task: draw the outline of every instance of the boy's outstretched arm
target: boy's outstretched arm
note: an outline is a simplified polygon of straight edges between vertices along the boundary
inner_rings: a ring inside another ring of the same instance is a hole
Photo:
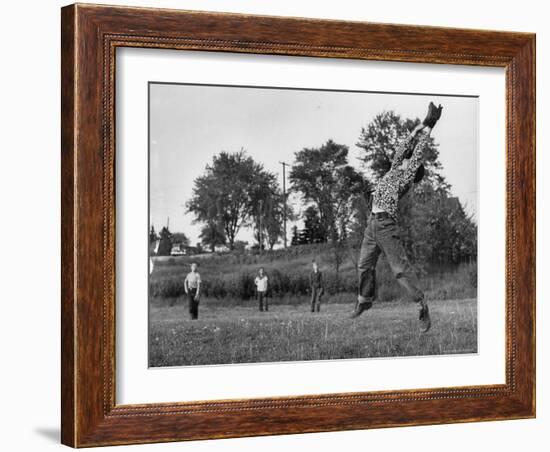
[[[420,137],[410,158],[409,164],[405,170],[404,175],[405,179],[413,179],[416,173],[416,172],[423,162],[424,152],[429,141],[430,134],[431,128],[427,127],[423,129],[425,130]]]
[[[423,130],[425,126],[420,122],[413,130],[409,132],[407,136],[401,139],[396,149],[392,162],[392,166],[399,166],[403,162],[405,155],[409,148],[412,140],[414,139],[419,132]]]

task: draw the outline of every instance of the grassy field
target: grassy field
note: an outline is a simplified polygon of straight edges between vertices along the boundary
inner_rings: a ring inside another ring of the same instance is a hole
[[[466,353],[477,352],[477,267],[475,262],[452,267],[418,268],[419,283],[429,303],[433,319],[432,331],[421,335],[417,322],[417,305],[402,300],[404,293],[397,283],[384,257],[379,260],[377,271],[378,301],[372,310],[355,320],[349,318],[356,298],[357,275],[353,259],[358,251],[349,249],[336,274],[330,246],[323,244],[297,246],[262,254],[232,253],[157,259],[150,286],[150,366],[163,366],[292,361]],[[192,261],[197,261],[203,282],[199,321],[190,321],[182,283]],[[326,294],[323,298],[322,313],[313,315],[309,311],[308,278],[313,258],[319,263],[323,276]],[[254,296],[254,277],[260,265],[266,269],[272,294],[269,313],[259,313]]]
[[[151,367],[170,366],[340,359],[353,358],[409,356],[467,353],[475,353],[477,349],[477,303],[475,298],[456,300],[430,300],[432,328],[426,335],[419,332],[416,305],[399,301],[378,303],[370,310],[354,321],[348,317],[353,308],[353,296],[349,295],[348,303],[342,303],[344,297],[333,299],[323,305],[319,314],[309,313],[308,297],[270,300],[270,312],[258,312],[254,299],[246,303],[225,303],[220,300],[206,298],[200,301],[200,320],[193,321],[189,319],[186,302],[182,297],[171,301],[152,299],[150,307],[150,339],[149,362]]]

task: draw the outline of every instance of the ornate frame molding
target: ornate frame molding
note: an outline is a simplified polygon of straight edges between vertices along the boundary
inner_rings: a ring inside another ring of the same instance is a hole
[[[62,8],[62,442],[73,447],[352,429],[533,417],[535,413],[535,36],[530,34],[287,18],[84,5],[77,4]],[[138,405],[115,405],[115,179],[115,68],[117,47],[143,47],[169,49],[271,54],[504,67],[506,71],[507,143],[506,266],[506,383],[501,385],[234,400]],[[103,246],[96,246],[98,236],[103,237]]]

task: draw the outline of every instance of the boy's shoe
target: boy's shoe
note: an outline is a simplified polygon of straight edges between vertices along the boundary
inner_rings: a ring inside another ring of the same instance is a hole
[[[426,333],[431,327],[431,322],[428,305],[423,301],[420,304],[419,316],[420,328],[421,332]]]
[[[372,307],[372,302],[370,301],[366,301],[368,302],[357,303],[354,311],[351,316],[352,319],[355,318],[359,317],[362,313],[368,310]]]

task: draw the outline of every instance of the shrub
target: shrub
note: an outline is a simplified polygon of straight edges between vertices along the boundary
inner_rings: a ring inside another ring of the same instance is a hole
[[[191,261],[199,261],[199,271],[203,279],[202,294],[206,297],[216,299],[249,300],[255,296],[254,279],[260,266],[264,267],[269,279],[270,296],[287,300],[293,297],[303,297],[309,293],[309,276],[313,258],[321,263],[327,299],[343,293],[353,294],[357,292],[357,272],[351,262],[343,262],[338,275],[334,271],[332,265],[325,260],[326,253],[331,253],[326,244],[291,246],[286,250],[277,250],[256,255],[227,253],[202,257],[195,256],[178,258],[172,258],[157,262],[151,281],[150,289],[152,297],[169,298],[176,298],[184,295],[184,278],[188,271],[188,266]],[[428,297],[433,299],[472,298],[477,295],[477,264],[473,262],[447,267],[426,267],[420,276],[419,285]],[[377,293],[379,301],[388,301],[403,298],[405,294],[403,290],[395,279],[385,257],[381,255],[376,270]]]
[[[155,297],[174,298],[180,297],[185,294],[184,281],[182,278],[171,278],[158,281],[153,281],[150,286],[151,290],[151,295]]]

